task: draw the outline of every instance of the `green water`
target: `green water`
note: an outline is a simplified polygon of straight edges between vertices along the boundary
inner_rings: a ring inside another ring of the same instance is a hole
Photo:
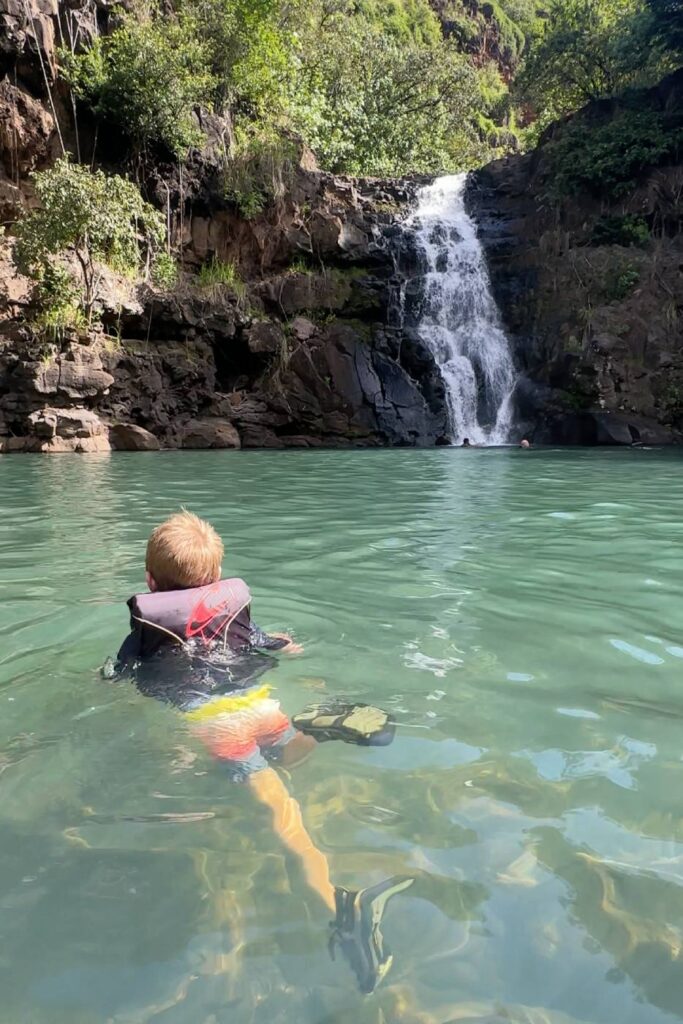
[[[424,452],[230,453],[4,458],[0,463],[0,583],[2,590],[0,677],[0,1024],[274,1024],[445,1024],[452,1021],[653,1024],[683,1020],[683,456],[671,451],[433,451]],[[400,725],[392,747],[370,750],[329,742],[287,778],[315,843],[328,855],[335,881],[353,888],[398,872],[415,875],[414,888],[390,903],[383,931],[396,956],[392,972],[374,995],[361,997],[346,963],[327,956],[327,914],[307,891],[301,871],[283,852],[245,786],[234,786],[188,734],[179,715],[127,686],[101,683],[96,670],[127,630],[125,599],[142,585],[143,548],[150,528],[182,503],[213,520],[226,541],[226,570],[249,580],[260,625],[292,629],[305,645],[305,655],[282,664],[272,678],[284,707],[291,712],[323,693],[352,695],[392,709]]]

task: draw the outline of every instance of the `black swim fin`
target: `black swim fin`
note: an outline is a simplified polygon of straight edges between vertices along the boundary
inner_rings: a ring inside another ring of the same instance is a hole
[[[292,717],[291,721],[296,729],[314,737],[320,742],[328,740],[338,740],[364,746],[384,746],[391,743],[395,734],[395,723],[393,718],[388,712],[376,707],[360,703],[351,703],[340,701],[329,702],[310,705]]]
[[[371,993],[386,975],[392,965],[393,957],[384,941],[380,926],[387,902],[392,896],[409,888],[415,882],[412,877],[395,876],[368,888],[355,892],[339,887],[335,887],[336,918],[331,924],[332,931],[328,946],[333,959],[338,945],[356,975],[361,993]]]

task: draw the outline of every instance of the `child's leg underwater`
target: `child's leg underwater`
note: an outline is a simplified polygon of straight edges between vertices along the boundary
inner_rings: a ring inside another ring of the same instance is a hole
[[[252,774],[247,783],[259,802],[269,807],[273,816],[273,827],[276,834],[287,848],[297,856],[302,864],[308,885],[322,900],[331,913],[335,914],[335,891],[330,879],[329,865],[325,856],[314,844],[303,823],[301,808],[298,802],[291,796],[279,775],[271,767]]]
[[[336,702],[307,709],[293,720],[301,731],[295,732],[288,718],[280,711],[279,704],[260,694],[257,700],[247,698],[249,706],[232,711],[244,698],[221,698],[187,716],[193,720],[193,731],[213,754],[228,767],[233,779],[246,782],[257,800],[271,810],[273,830],[285,847],[299,858],[308,885],[332,915],[330,949],[340,948],[356,975],[362,992],[371,992],[389,969],[393,957],[384,942],[380,926],[385,907],[390,897],[410,887],[414,878],[394,877],[360,890],[349,890],[332,885],[329,865],[325,856],[315,845],[304,825],[300,805],[290,794],[281,778],[270,765],[274,761],[289,767],[305,758],[320,740],[339,739],[364,745],[391,743],[394,727],[391,716],[374,707]]]

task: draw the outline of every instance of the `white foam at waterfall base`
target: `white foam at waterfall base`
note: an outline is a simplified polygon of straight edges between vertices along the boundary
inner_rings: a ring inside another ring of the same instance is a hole
[[[492,293],[484,254],[474,223],[465,210],[464,197],[467,174],[440,177],[432,184],[420,190],[417,208],[405,224],[414,234],[416,243],[426,265],[421,313],[418,328],[420,336],[432,353],[445,385],[452,443],[459,444],[467,437],[472,443],[488,445],[504,444],[509,438],[512,414],[512,395],[516,376],[509,346]]]

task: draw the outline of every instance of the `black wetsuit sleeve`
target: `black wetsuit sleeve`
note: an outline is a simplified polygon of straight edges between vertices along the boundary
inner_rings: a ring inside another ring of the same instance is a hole
[[[139,660],[141,654],[140,643],[141,638],[139,629],[134,629],[125,639],[118,652],[116,659],[116,665],[117,671],[121,672],[132,667],[137,660]]]
[[[108,681],[117,682],[125,678],[131,678],[134,674],[140,653],[140,640],[138,631],[132,631],[126,638],[121,646],[115,659],[111,657],[107,658],[100,671],[101,677]]]
[[[289,641],[280,637],[270,636],[258,626],[253,621],[250,625],[250,636],[249,640],[250,646],[261,650],[272,651],[280,650],[287,646]]]

